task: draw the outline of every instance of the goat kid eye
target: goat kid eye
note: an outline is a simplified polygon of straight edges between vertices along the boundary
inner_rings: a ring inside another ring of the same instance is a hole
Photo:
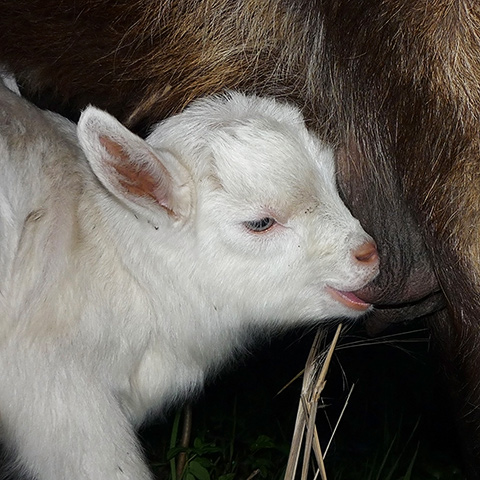
[[[244,222],[244,224],[248,230],[252,231],[253,232],[262,232],[266,231],[276,224],[276,220],[274,218],[270,217],[266,217],[261,219],[252,221],[248,221]]]

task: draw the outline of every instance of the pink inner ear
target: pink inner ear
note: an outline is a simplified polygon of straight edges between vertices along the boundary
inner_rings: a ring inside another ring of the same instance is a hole
[[[150,198],[166,210],[170,214],[174,214],[170,207],[170,186],[172,183],[171,175],[159,161],[155,161],[155,168],[160,169],[161,176],[155,177],[141,165],[132,162],[130,156],[121,145],[107,137],[101,136],[100,141],[109,154],[117,161],[109,163],[118,174],[117,179],[122,188],[131,196],[138,197]],[[151,155],[149,151],[147,155]]]

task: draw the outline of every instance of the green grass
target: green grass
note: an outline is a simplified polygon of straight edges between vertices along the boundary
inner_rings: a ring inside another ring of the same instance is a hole
[[[454,480],[462,478],[452,422],[434,363],[427,352],[428,343],[412,341],[370,345],[364,339],[359,346],[350,338],[344,338],[330,369],[323,397],[324,407],[317,413],[317,427],[323,448],[329,442],[332,429],[345,403],[351,383],[356,384],[325,460],[328,480]],[[298,402],[301,380],[297,380],[278,396],[278,391],[303,368],[313,336],[309,335],[297,341],[293,334],[259,350],[240,367],[227,373],[206,388],[205,394],[194,404],[191,440],[188,449],[178,448],[181,430],[181,415],[175,412],[164,422],[142,432],[153,469],[162,480],[212,480],[283,479]],[[176,456],[180,450],[185,450],[187,461],[183,476],[179,478],[176,473]],[[419,338],[417,333],[409,337]]]

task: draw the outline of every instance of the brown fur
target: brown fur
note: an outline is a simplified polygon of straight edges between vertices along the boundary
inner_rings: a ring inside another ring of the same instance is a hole
[[[348,6],[327,12],[326,39],[335,52],[335,78],[343,80],[340,88],[345,96],[358,100],[348,112],[358,139],[366,139],[366,172],[374,172],[378,165],[390,164],[393,173],[400,183],[402,196],[415,217],[432,257],[437,277],[449,303],[449,318],[444,314],[430,320],[436,343],[444,360],[444,366],[454,386],[463,425],[462,437],[469,454],[469,478],[478,478],[480,450],[480,350],[479,343],[480,245],[478,241],[480,224],[480,146],[479,142],[480,96],[480,6],[478,2],[437,0],[408,1],[390,0],[386,2],[351,2]]]
[[[179,110],[195,98],[205,94],[223,90],[228,86],[261,93],[301,96],[308,87],[306,80],[308,64],[303,51],[315,38],[310,38],[297,14],[273,1],[258,2],[250,0],[240,4],[226,0],[209,0],[201,2],[166,2],[143,0],[111,2],[85,0],[66,5],[53,1],[36,0],[22,10],[13,27],[8,28],[7,14],[0,22],[5,29],[0,37],[4,57],[15,71],[21,72],[24,81],[42,92],[48,88],[57,102],[67,100],[77,106],[92,102],[101,107],[107,107],[129,125],[151,124],[169,114]],[[299,48],[294,54],[283,46],[292,41]],[[39,20],[39,10],[52,13]]]
[[[377,318],[409,318],[435,311],[443,305],[440,289],[447,295],[448,313],[431,319],[432,331],[459,400],[460,416],[465,415],[464,435],[472,479],[480,468],[480,332],[480,250],[479,145],[480,117],[480,6],[477,0],[235,0],[83,0],[59,2],[51,0],[3,0],[0,9],[0,58],[17,74],[27,93],[53,106],[61,103],[75,110],[91,102],[106,109],[140,131],[173,112],[179,111],[195,97],[230,88],[287,98],[302,106],[311,124],[322,136],[340,146],[338,159],[341,185],[348,204],[378,242],[383,272],[364,296],[378,303]]]

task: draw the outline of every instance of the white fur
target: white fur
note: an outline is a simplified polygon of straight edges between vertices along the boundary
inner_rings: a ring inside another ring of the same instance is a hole
[[[328,286],[350,291],[362,287],[377,274],[377,262],[356,262],[353,251],[370,239],[342,203],[335,188],[333,153],[306,130],[301,114],[295,108],[269,100],[236,94],[198,101],[181,114],[157,126],[145,143],[104,112],[91,107],[82,114],[76,134],[74,125],[59,116],[39,110],[4,88],[0,92],[0,411],[4,433],[26,469],[40,480],[139,480],[151,478],[135,440],[134,430],[148,414],[200,387],[207,373],[217,368],[245,343],[253,330],[272,329],[339,316],[354,318],[360,314],[337,301],[324,289]],[[244,223],[272,216],[279,222],[266,232],[251,232]]]

